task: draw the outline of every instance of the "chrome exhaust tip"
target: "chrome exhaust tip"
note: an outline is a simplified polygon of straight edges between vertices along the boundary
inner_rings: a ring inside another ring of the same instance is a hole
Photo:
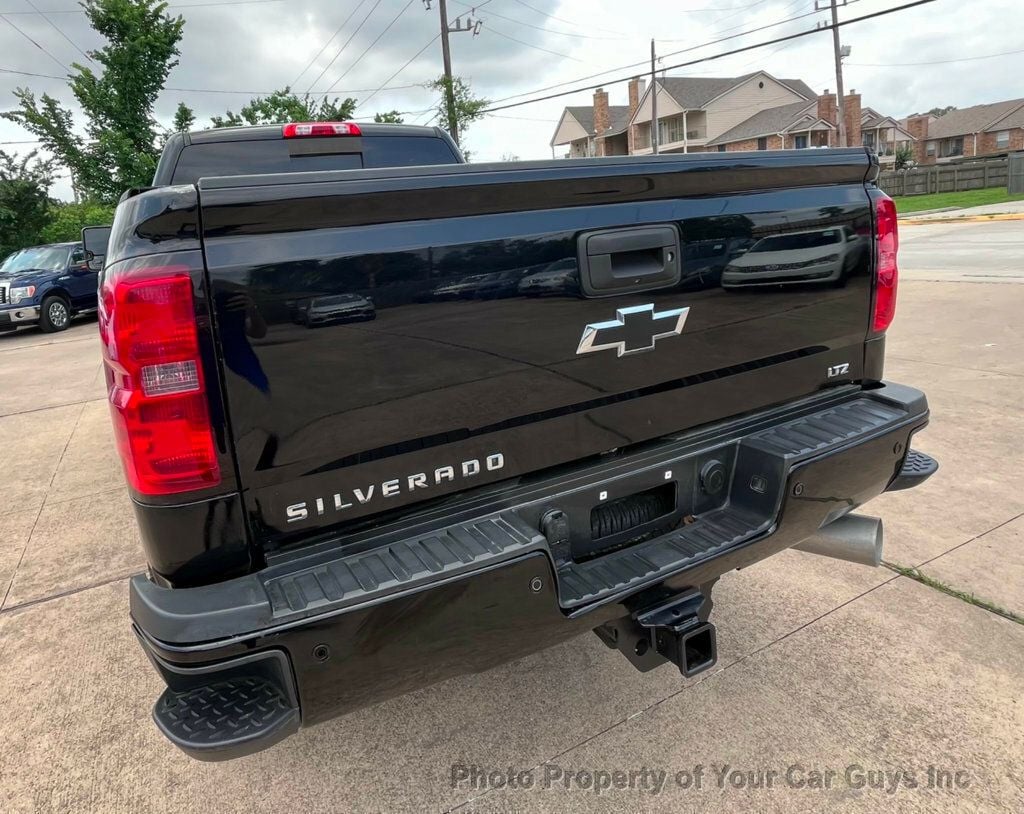
[[[883,545],[883,526],[881,518],[852,514],[848,514],[820,528],[816,534],[797,544],[793,548],[803,551],[865,565],[877,567],[881,564]]]

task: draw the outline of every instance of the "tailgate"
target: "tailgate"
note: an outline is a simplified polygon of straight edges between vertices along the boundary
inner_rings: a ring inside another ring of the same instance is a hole
[[[871,208],[864,180],[876,171],[865,151],[851,149],[759,154],[716,154],[448,167],[206,180],[200,184],[204,241],[238,471],[253,532],[263,544],[276,545],[319,531],[335,533],[472,489],[491,486],[860,379],[872,290]]]

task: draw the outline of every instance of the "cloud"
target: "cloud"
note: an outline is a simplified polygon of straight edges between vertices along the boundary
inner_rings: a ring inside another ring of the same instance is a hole
[[[604,81],[613,103],[626,103],[625,78],[645,70],[652,35],[668,65],[812,28],[826,14],[812,14],[813,0],[649,0],[640,4],[612,0],[492,0],[480,3],[474,17],[484,21],[479,35],[460,33],[451,35],[454,72],[470,79],[475,92],[492,100],[618,68],[580,85]],[[431,40],[439,31],[436,0],[428,11],[421,0],[381,0],[367,18],[375,0],[285,0],[232,5],[183,7],[212,0],[177,0],[170,10],[186,18],[180,60],[156,106],[157,117],[168,123],[179,100],[195,108],[201,124],[228,108],[239,109],[252,91],[268,92],[298,80],[296,90],[306,91],[366,16],[364,24],[312,89],[321,92],[335,83],[338,96],[366,97]],[[947,104],[962,106],[1020,96],[1024,53],[993,59],[925,66],[900,66],[892,63],[939,61],[1019,49],[1014,0],[996,0],[972,6],[969,14],[949,0],[937,2],[842,29],[842,40],[854,49],[845,72],[846,85],[861,92],[864,104],[894,116]],[[524,159],[550,157],[549,139],[564,105],[590,103],[590,90],[565,97],[503,111],[471,126],[465,141],[477,160],[495,160],[510,152]],[[803,79],[817,91],[835,87],[830,33],[822,32],[797,40],[669,72],[678,75],[735,75],[762,68],[776,75]],[[1,68],[44,74],[63,74],[61,66],[83,58],[40,14],[22,14],[9,17],[27,36],[0,21]],[[440,42],[434,42],[391,83],[418,86],[378,92],[357,117],[368,118],[377,110],[423,111],[436,101],[433,94],[418,85],[441,74]],[[2,109],[12,108],[14,87],[24,86],[73,102],[63,80],[0,73]],[[81,13],[52,13],[47,16],[76,45],[85,50],[102,44]],[[903,0],[854,0],[841,9],[844,20],[889,8]],[[710,45],[716,39],[805,14],[804,18],[737,39]],[[5,121],[0,124],[0,142],[31,138],[19,126]],[[449,16],[467,14],[472,6],[449,0]],[[48,0],[47,7],[74,9],[74,0]],[[54,191],[67,198],[71,188],[64,182]],[[354,8],[355,12],[336,38],[331,37]],[[33,145],[7,145],[2,148],[22,152]],[[429,121],[430,112],[406,120]],[[30,42],[29,37],[52,54],[56,61]]]

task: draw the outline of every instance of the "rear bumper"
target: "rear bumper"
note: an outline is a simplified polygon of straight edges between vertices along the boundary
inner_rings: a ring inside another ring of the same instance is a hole
[[[158,703],[157,722],[169,737],[190,754],[203,759],[221,759],[263,749],[297,729],[452,676],[485,670],[626,616],[790,547],[887,489],[914,486],[922,477],[901,475],[912,435],[927,424],[929,408],[922,392],[889,383],[869,392],[851,388],[656,444],[643,451],[463,505],[442,515],[425,514],[415,526],[387,530],[341,555],[336,544],[302,552],[302,556],[272,564],[262,572],[215,585],[184,589],[162,588],[140,576],[131,581],[131,610],[136,633],[170,688]],[[196,743],[180,733],[181,717],[167,717],[168,703],[190,712],[197,687],[205,702],[218,679],[232,692],[239,676],[255,687],[254,709],[267,710],[269,734]],[[604,539],[597,557],[589,540],[591,507],[671,483],[677,496],[673,515],[625,533],[643,540],[624,547],[613,536]],[[715,494],[702,476],[713,461],[725,469],[726,485]]]

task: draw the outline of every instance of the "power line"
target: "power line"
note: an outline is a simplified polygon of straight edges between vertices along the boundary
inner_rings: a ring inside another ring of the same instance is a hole
[[[397,70],[367,97],[358,104],[356,109],[367,104],[378,92],[388,89],[387,85],[407,68],[427,50],[440,36],[440,34],[436,34],[415,54]]]
[[[534,49],[540,51],[574,61],[583,63],[584,61],[570,55],[548,49],[514,37],[503,32],[491,25],[487,25],[487,31],[514,42]]]
[[[613,36],[599,37],[583,34],[578,34],[569,32],[557,31],[510,17],[502,15],[490,9],[488,14],[503,20],[534,29],[556,35],[585,39],[602,40],[606,41],[611,40],[626,40],[631,37],[620,36]],[[473,6],[460,0],[452,0],[459,5],[474,11],[479,11],[480,6]]]
[[[7,73],[28,76],[42,78],[46,78],[66,80],[66,76],[53,75],[37,73],[4,68],[0,68],[0,73]]]
[[[601,40],[625,40],[638,38],[640,34],[634,37],[624,36],[620,33],[603,28],[593,27],[596,30],[615,35],[608,37],[597,37],[589,35],[566,32],[556,31],[507,17],[500,17],[511,22],[564,36]],[[673,13],[709,13],[725,11],[739,12],[767,1],[768,0],[755,0],[755,2],[739,7],[727,7],[691,9],[676,9]],[[550,14],[527,3],[522,0],[513,0],[518,4],[547,18],[570,25],[580,27],[578,22]],[[736,15],[731,14],[715,22],[717,23]],[[664,42],[680,41],[660,39]],[[455,0],[465,7],[466,3]],[[492,11],[493,16],[502,16]]]
[[[811,16],[818,12],[810,12],[736,34],[731,35],[697,45],[660,55],[660,59],[697,50],[712,45],[741,37]],[[493,101],[500,102],[515,99],[535,93],[554,89],[619,71],[639,67],[647,68],[648,60],[619,66],[575,79],[557,83],[531,91],[511,95]]]
[[[492,114],[492,118],[511,120],[528,121],[550,123],[557,123],[560,119],[554,119],[534,117],[514,116],[496,114]]]
[[[564,23],[568,25],[579,26],[578,22],[553,15],[541,9],[535,7],[527,3],[523,0],[515,0],[513,1],[528,9],[549,19]],[[620,35],[620,32],[593,26],[594,30],[602,31],[606,33]]]
[[[46,12],[39,10],[37,6],[30,0],[25,0],[55,31],[88,61],[93,62],[92,58],[85,52],[73,41],[69,38],[67,34],[56,25],[49,17]]]
[[[293,82],[292,86],[296,86],[299,80],[320,57],[330,44],[337,36],[362,5],[367,1],[365,0],[359,0],[359,2],[353,7],[351,11],[313,58],[305,66]]]
[[[312,89],[323,77],[345,50],[365,24],[383,0],[377,0],[369,11],[338,51],[307,89],[308,94]]]
[[[167,86],[162,90],[186,93],[203,93],[260,96],[268,96],[278,91],[270,90],[240,90],[197,88],[186,88]],[[332,92],[339,94],[353,94],[373,92],[382,92],[423,87],[418,83],[407,84],[373,88],[349,89],[340,89]],[[66,81],[67,77],[65,76],[38,73],[0,67],[0,73],[10,74]],[[311,96],[329,95],[332,91],[311,92]]]
[[[267,96],[279,92],[275,90],[237,90],[193,88],[165,87],[164,90],[185,93],[202,93],[259,96]],[[377,88],[343,89],[328,91],[307,92],[301,95],[316,96],[327,96],[333,93],[339,95],[391,91],[405,89],[419,88],[423,85],[416,83]]]
[[[282,2],[286,0],[212,0],[208,2],[204,2],[184,4],[168,4],[167,8],[193,8],[250,4],[258,4]],[[81,8],[73,9],[48,9],[28,11],[24,10],[0,12],[0,16],[20,15],[57,14],[84,14],[85,10]]]
[[[3,20],[37,48],[42,51],[52,60],[66,71],[71,74],[71,69],[59,60],[51,53],[36,41],[10,19],[4,15]]]
[[[847,63],[848,65],[856,67],[898,67],[921,66],[956,63],[960,62],[980,60],[1024,53],[1024,49],[991,54],[934,61],[899,63]]]
[[[328,93],[333,89],[363,58],[384,36],[412,4],[416,0],[409,0],[406,4],[377,36],[337,79],[327,89]]]
[[[832,28],[834,24],[827,24],[815,29],[807,30],[704,57],[664,67],[662,70],[672,70],[719,59],[763,47],[781,43],[818,33]],[[606,84],[627,81],[633,77],[628,75],[605,80],[603,83],[576,88],[528,100],[490,108],[481,112],[489,113],[571,95],[579,92],[596,89]],[[902,5],[836,23],[836,27],[850,25],[934,2],[936,0],[916,0]],[[519,95],[528,95],[529,92]]]

